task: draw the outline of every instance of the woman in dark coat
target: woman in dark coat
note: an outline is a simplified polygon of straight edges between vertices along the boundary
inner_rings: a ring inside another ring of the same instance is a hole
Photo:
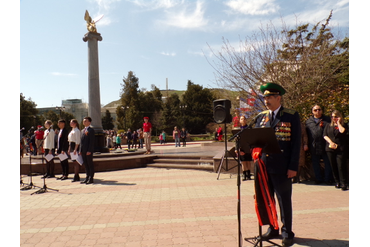
[[[336,185],[334,186],[337,188],[341,188],[344,192],[344,190],[348,190],[348,176],[346,167],[346,163],[347,157],[346,157],[348,146],[347,140],[348,128],[344,123],[342,115],[338,110],[334,110],[331,117],[331,124],[326,126],[324,130],[324,138],[326,141],[326,145],[325,149],[332,167],[333,174]]]

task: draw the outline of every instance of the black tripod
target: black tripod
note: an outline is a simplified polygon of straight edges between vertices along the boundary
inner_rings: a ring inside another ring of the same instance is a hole
[[[48,188],[50,190],[56,191],[58,192],[60,190],[49,188],[47,187],[45,181],[46,176],[43,176],[43,187],[38,190],[38,191],[31,193],[31,195],[32,195],[36,193],[36,194],[40,194],[43,193],[48,192]],[[42,159],[43,173],[44,171],[44,158],[42,153]]]
[[[26,186],[20,189],[21,190],[29,190],[36,187],[38,188],[42,188],[38,186],[35,186],[32,181],[32,177],[34,174],[32,172],[32,154],[30,151],[29,156],[29,175],[28,175],[30,178],[30,183]],[[21,184],[23,184],[22,177],[21,179]]]
[[[219,164],[217,171],[218,174],[217,179],[218,180],[222,169],[226,171],[226,172],[230,170],[231,170],[237,166],[231,167],[229,170],[228,163],[228,157],[234,157],[235,159],[235,151],[234,153],[235,148],[232,148],[232,149],[228,151],[227,148],[227,129],[226,122],[224,126],[225,130],[225,148],[224,153]],[[223,168],[223,164],[225,160],[226,162],[226,168],[227,169]],[[230,179],[232,175],[233,174],[230,174]]]

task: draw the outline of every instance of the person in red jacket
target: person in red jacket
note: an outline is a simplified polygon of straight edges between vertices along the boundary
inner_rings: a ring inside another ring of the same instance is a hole
[[[151,137],[152,125],[149,121],[149,117],[144,117],[143,130],[144,134],[143,134],[146,150],[147,148],[147,152],[144,154],[150,154],[151,152]]]
[[[222,141],[223,135],[222,128],[220,125],[217,131],[218,141]]]
[[[42,127],[43,126],[39,125],[36,127],[38,128],[37,131],[35,131],[36,146],[37,150],[37,155],[41,154],[42,152],[42,143],[44,136],[44,130],[43,132]]]

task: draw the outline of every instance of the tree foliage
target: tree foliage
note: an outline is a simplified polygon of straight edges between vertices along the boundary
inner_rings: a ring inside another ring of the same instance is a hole
[[[220,86],[241,92],[239,96],[249,98],[260,93],[259,88],[262,83],[273,82],[281,85],[288,91],[284,97],[284,105],[297,110],[301,115],[303,121],[311,114],[311,108],[314,104],[318,103],[330,110],[339,109],[345,116],[349,116],[349,38],[340,38],[334,35],[329,25],[332,16],[331,12],[326,19],[314,25],[306,24],[297,26],[293,29],[287,28],[283,21],[281,29],[277,29],[272,22],[260,27],[259,31],[241,41],[238,48],[233,47],[226,39],[221,50],[217,52],[212,50],[214,60],[209,62],[216,71],[216,79]],[[259,97],[255,99],[262,101]]]
[[[103,129],[105,129],[109,130],[114,128],[113,119],[113,117],[111,117],[111,114],[107,108],[105,115],[105,116],[102,117],[102,125]]]
[[[187,89],[183,97],[182,103],[183,107],[183,112],[182,110],[183,118],[183,126],[187,128],[191,133],[205,133],[207,124],[213,121],[213,102],[214,98],[210,90],[199,85],[195,84],[189,80],[187,85]]]
[[[163,101],[161,91],[154,85],[151,86],[151,91],[139,90],[139,80],[132,71],[129,71],[127,77],[123,78],[121,98],[121,105],[116,108],[118,129],[122,129],[126,130],[129,128],[136,129],[142,126],[143,118],[145,116],[149,117],[153,127],[153,133],[157,134],[164,130],[168,133],[171,133],[175,125],[179,128],[185,127],[191,133],[205,133],[207,124],[213,121],[213,105],[212,103],[215,98],[210,90],[194,83],[189,80],[187,86],[186,92],[182,96],[182,100],[178,94],[172,94]]]
[[[21,93],[20,94],[20,129],[25,127],[25,131],[23,131],[24,135],[32,126],[35,127],[39,124],[42,123],[42,119],[38,116],[37,117],[38,111],[36,108],[37,105],[33,102],[31,98],[27,100],[25,96]]]
[[[118,128],[126,130],[129,128],[133,129],[137,129],[141,127],[143,122],[143,117],[148,116],[151,120],[154,116],[158,116],[158,112],[162,110],[162,95],[159,89],[152,84],[152,91],[139,90],[139,78],[131,71],[129,71],[127,77],[123,78],[121,97],[121,106],[118,106],[116,110],[117,116],[117,122]],[[153,130],[157,127],[153,126]]]

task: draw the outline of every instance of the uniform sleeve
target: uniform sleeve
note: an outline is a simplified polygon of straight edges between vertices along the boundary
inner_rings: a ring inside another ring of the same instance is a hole
[[[300,155],[301,145],[301,127],[300,118],[298,112],[295,112],[293,116],[292,123],[292,129],[291,148],[292,152],[291,153],[291,159],[289,165],[289,170],[297,171],[298,169]]]

